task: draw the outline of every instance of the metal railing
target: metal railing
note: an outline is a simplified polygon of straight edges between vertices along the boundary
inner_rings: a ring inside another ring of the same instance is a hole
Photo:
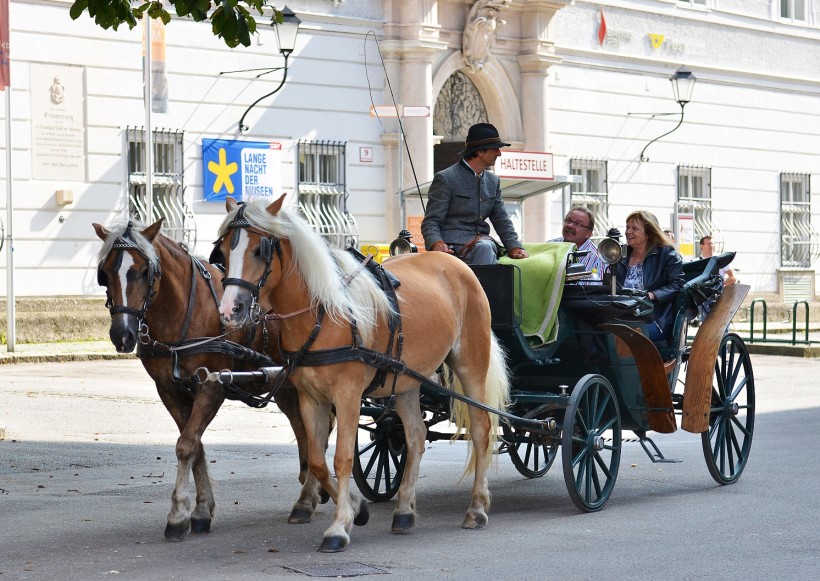
[[[791,326],[791,339],[777,338],[770,338],[767,333],[768,329],[768,307],[765,299],[757,298],[750,303],[749,310],[749,334],[748,338],[743,338],[750,344],[763,342],[796,345],[807,345],[820,342],[811,340],[810,335],[810,314],[809,303],[805,300],[795,301],[792,307]],[[762,305],[762,322],[763,326],[762,331],[762,337],[758,338],[755,337],[755,309],[756,305]],[[798,339],[797,335],[798,319],[798,306],[803,305],[804,320],[805,326],[802,339]]]

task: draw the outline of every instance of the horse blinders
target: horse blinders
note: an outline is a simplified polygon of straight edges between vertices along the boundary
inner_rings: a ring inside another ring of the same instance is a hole
[[[158,262],[152,260],[147,256],[131,241],[122,237],[112,245],[112,251],[116,251],[112,268],[116,273],[122,265],[123,255],[126,249],[136,250],[147,262],[146,280],[147,284],[146,295],[141,308],[137,309],[126,306],[113,305],[111,296],[108,290],[108,280],[104,269],[105,259],[99,263],[97,270],[97,281],[100,286],[106,287],[108,298],[106,305],[112,316],[119,313],[132,314],[143,320],[153,298],[157,291],[154,287],[157,281],[162,275]]]

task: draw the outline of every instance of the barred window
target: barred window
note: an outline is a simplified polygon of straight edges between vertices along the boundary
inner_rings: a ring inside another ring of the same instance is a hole
[[[185,200],[183,150],[183,131],[157,130],[152,131],[153,147],[153,171],[151,177],[153,194],[151,200],[151,216],[147,215],[148,201],[146,190],[147,179],[146,172],[145,137],[144,129],[128,127],[126,131],[126,150],[128,173],[128,194],[129,216],[145,224],[151,224],[160,218],[165,218],[162,228],[164,234],[175,241],[184,243],[191,247],[196,244],[197,232],[193,215]]]
[[[358,228],[354,217],[347,211],[346,168],[346,143],[342,142],[321,141],[317,142],[299,141],[297,150],[299,168],[298,183],[298,193],[299,207],[302,214],[315,230],[324,237],[335,247],[344,248],[358,245]]]
[[[592,236],[605,236],[611,225],[608,218],[608,183],[607,160],[572,158],[570,162],[570,175],[579,175],[583,178],[581,184],[572,184],[570,207],[563,210],[565,214],[571,207],[582,206],[590,210],[595,218],[595,226]]]
[[[680,165],[678,169],[678,190],[677,194],[678,213],[685,214],[692,214],[694,218],[694,238],[696,244],[703,236],[712,236],[715,244],[715,253],[721,253],[723,249],[723,239],[718,234],[719,230],[712,221],[711,172],[712,168]]]
[[[812,254],[811,242],[812,236],[810,192],[810,174],[790,173],[781,173],[780,178],[780,217],[781,239],[781,265],[785,267],[800,267],[807,268],[811,266]]]

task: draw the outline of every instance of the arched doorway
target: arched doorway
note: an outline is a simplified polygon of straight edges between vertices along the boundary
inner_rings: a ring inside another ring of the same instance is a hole
[[[441,136],[441,142],[434,146],[434,172],[440,171],[455,163],[459,158],[458,154],[463,148],[468,129],[473,124],[483,122],[489,122],[487,111],[483,100],[474,83],[463,73],[456,70],[446,81],[438,95],[434,108],[433,131],[436,136]]]

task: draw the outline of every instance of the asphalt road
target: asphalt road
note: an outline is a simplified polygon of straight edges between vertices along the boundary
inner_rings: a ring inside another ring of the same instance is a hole
[[[188,536],[183,543],[168,543],[162,538],[175,474],[176,429],[137,360],[0,365],[0,426],[6,433],[0,444],[0,579],[254,579],[373,574],[373,579],[655,579],[764,580],[816,579],[820,568],[820,503],[816,489],[820,476],[820,458],[815,447],[820,435],[820,361],[763,355],[752,356],[757,386],[757,418],[750,462],[738,483],[721,488],[710,478],[702,455],[700,437],[682,431],[654,438],[666,456],[683,460],[676,464],[652,464],[636,442],[625,443],[617,485],[604,511],[582,515],[569,499],[558,462],[545,477],[531,481],[520,476],[506,457],[500,457],[489,479],[494,498],[487,530],[468,531],[458,528],[469,502],[469,480],[460,480],[467,452],[465,443],[430,443],[422,462],[417,501],[420,516],[411,535],[389,534],[393,502],[372,505],[369,525],[353,529],[351,545],[345,553],[328,555],[315,551],[333,514],[331,505],[321,506],[310,525],[288,525],[286,519],[298,491],[296,450],[283,415],[274,409],[254,410],[232,402],[224,407],[204,437],[215,487],[218,517],[210,534]]]

